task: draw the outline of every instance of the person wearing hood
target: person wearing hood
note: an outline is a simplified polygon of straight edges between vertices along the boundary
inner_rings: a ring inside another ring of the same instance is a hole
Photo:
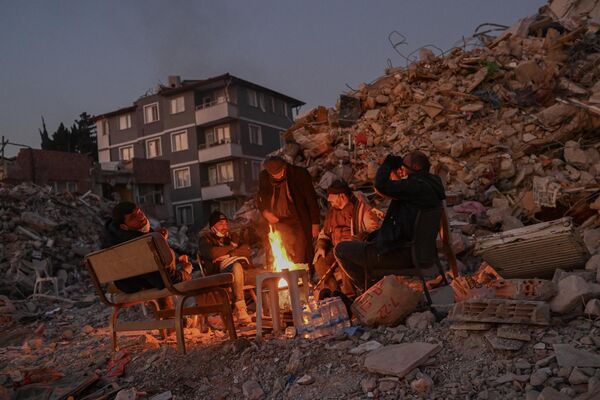
[[[228,219],[226,215],[219,211],[214,211],[209,218],[209,231],[201,236],[199,240],[199,251],[206,273],[209,275],[221,272],[229,272],[233,274],[234,278],[233,287],[233,293],[235,309],[238,322],[242,325],[249,324],[252,320],[248,314],[244,296],[244,286],[245,280],[251,280],[257,276],[251,272],[256,272],[250,260],[252,253],[249,246],[241,243],[238,236],[230,232]]]
[[[382,212],[371,207],[363,193],[359,192],[354,193],[347,183],[342,180],[335,180],[327,190],[327,199],[330,205],[325,217],[324,223],[318,237],[313,263],[318,278],[323,281],[323,292],[339,290],[338,283],[330,270],[336,261],[333,250],[341,242],[353,240],[365,241],[370,233],[378,229],[383,216]],[[346,275],[342,273],[342,290],[344,294],[351,295],[353,291]]]
[[[420,210],[426,210],[438,208],[443,206],[443,201],[446,197],[441,179],[429,172],[431,165],[426,155],[419,151],[413,151],[404,157],[388,155],[376,173],[374,185],[378,193],[391,199],[391,202],[375,240],[370,242],[351,241],[339,243],[334,252],[337,260],[356,286],[365,289],[365,270],[378,267],[404,269],[412,268],[410,249],[398,245],[401,243],[411,241],[417,215]]]
[[[282,158],[275,155],[264,160],[264,168],[259,175],[259,188],[257,196],[257,206],[262,215],[271,227],[281,234],[283,244],[288,255],[294,263],[304,263],[309,264],[313,258],[313,239],[317,238],[319,232],[320,212],[311,176],[305,168],[289,164]],[[272,256],[268,250],[267,263],[272,262]],[[267,250],[271,247],[267,243]]]
[[[142,210],[133,203],[128,201],[117,204],[112,211],[112,218],[106,222],[102,239],[102,248],[106,248],[114,246],[139,237],[152,231],[148,220]],[[120,290],[126,293],[134,293],[142,290],[156,288],[162,290],[165,286],[159,271],[120,280],[114,282],[115,286]],[[175,256],[173,263],[166,269],[173,284],[191,279],[192,265],[188,262],[186,256],[182,256],[181,261],[181,269],[176,269]],[[159,231],[167,240],[168,231],[163,228]]]

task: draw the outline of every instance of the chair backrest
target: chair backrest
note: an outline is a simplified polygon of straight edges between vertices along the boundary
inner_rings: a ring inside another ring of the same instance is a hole
[[[434,209],[418,211],[414,229],[413,238],[417,260],[420,264],[424,264],[433,262],[437,256],[437,249],[436,240],[439,233],[441,221],[442,209],[440,208],[436,208]]]
[[[152,272],[159,271],[160,266],[164,267],[170,265],[173,260],[173,255],[168,245],[163,237],[158,233],[154,232],[109,248],[92,253],[85,257],[85,261],[90,271],[95,277],[99,284],[103,284]]]

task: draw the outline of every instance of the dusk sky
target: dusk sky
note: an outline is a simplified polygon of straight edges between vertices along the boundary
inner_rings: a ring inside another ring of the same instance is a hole
[[[20,1],[0,0],[0,133],[13,141],[40,148],[39,130],[43,115],[50,133],[54,132],[61,121],[70,126],[82,111],[96,115],[128,105],[159,83],[166,84],[168,75],[181,75],[183,79],[202,79],[227,72],[305,101],[303,112],[316,105],[332,106],[347,84],[355,88],[362,82],[368,82],[382,75],[389,59],[394,66],[404,66],[405,62],[389,45],[388,34],[395,30],[406,36],[408,44],[398,49],[407,54],[423,45],[433,44],[447,51],[464,36],[470,36],[477,25],[487,22],[511,25],[520,18],[535,14],[545,0],[424,0],[404,1],[312,0],[292,1],[280,0],[258,1],[122,1],[54,0]],[[15,155],[19,148],[9,147],[8,156]]]

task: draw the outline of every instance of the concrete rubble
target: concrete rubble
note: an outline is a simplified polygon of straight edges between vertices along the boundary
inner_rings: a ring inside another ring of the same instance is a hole
[[[102,219],[110,205],[93,196],[56,195],[34,185],[0,186],[0,319],[0,399],[57,385],[87,382],[89,391],[113,400],[120,392],[143,398],[282,399],[347,398],[526,399],[600,399],[600,140],[596,134],[600,126],[600,1],[553,0],[533,17],[524,18],[497,38],[483,37],[481,44],[470,49],[455,48],[441,56],[421,48],[420,60],[405,67],[388,68],[383,76],[341,96],[335,108],[318,107],[299,118],[285,134],[287,142],[280,155],[309,169],[325,210],[325,190],[334,179],[343,178],[385,212],[388,203],[376,195],[371,184],[380,161],[391,152],[399,155],[418,148],[431,156],[434,171],[444,178],[453,246],[461,275],[451,281],[451,298],[434,304],[434,312],[418,307],[399,324],[366,326],[355,321],[351,328],[314,340],[288,336],[256,342],[249,333],[230,343],[222,330],[185,329],[189,352],[184,356],[176,354],[173,335],[163,339],[154,332],[120,338],[126,352],[112,353],[108,325],[110,310],[99,302],[80,264],[84,254],[97,248]],[[261,221],[253,200],[237,212],[233,228],[255,239]],[[36,267],[58,281],[58,296],[45,288],[43,296],[33,296]],[[186,227],[170,229],[171,246],[186,252],[194,252]],[[537,262],[523,277],[511,262],[532,253]],[[500,251],[487,259],[475,250],[495,241],[503,242]],[[137,310],[129,310],[125,318],[135,319]],[[114,365],[124,367],[116,375]]]
[[[85,255],[99,248],[99,241],[105,218],[110,209],[110,203],[90,193],[80,196],[67,192],[58,194],[32,184],[24,183],[14,187],[4,185],[0,186],[0,273],[4,277],[0,283],[0,293],[11,299],[23,299],[33,294],[37,278],[47,278],[47,281],[40,283],[39,292],[71,298],[83,293],[89,294],[88,281],[82,277],[88,276],[81,264]]]

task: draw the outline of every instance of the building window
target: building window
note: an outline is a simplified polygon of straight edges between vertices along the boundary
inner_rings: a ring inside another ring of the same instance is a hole
[[[262,93],[259,93],[258,98],[259,105],[260,109],[264,112],[266,112],[265,97],[266,96]]]
[[[276,101],[274,97],[270,97],[270,99],[271,113],[275,114],[276,112]]]
[[[254,161],[254,159],[251,163],[251,168],[252,180],[258,180],[261,169],[261,162],[259,161]]]
[[[152,158],[157,157],[162,155],[161,141],[160,137],[155,139],[147,140],[146,143],[146,148],[147,158]]]
[[[255,144],[262,145],[262,133],[261,126],[253,124],[249,124],[249,141],[251,144]]]
[[[137,204],[149,204],[164,205],[163,185],[156,185],[138,185],[138,189]]]
[[[215,127],[206,133],[206,142],[208,146],[210,146],[227,143],[231,143],[230,129],[229,125],[223,125]]]
[[[124,114],[126,115],[121,115],[119,118],[119,126],[120,130],[123,130],[131,128],[132,125],[131,120],[131,114]]]
[[[133,146],[125,146],[127,147],[123,147],[119,148],[119,158],[121,161],[125,161],[130,160],[134,157],[134,151]]]
[[[290,111],[287,103],[285,102],[283,102],[283,110],[284,116],[289,118],[290,116]]]
[[[183,131],[179,132],[176,132],[171,135],[172,149],[173,152],[185,150],[189,149],[188,148],[188,144],[187,131]]]
[[[170,104],[171,102],[171,114],[181,113],[181,112],[185,111],[185,105],[184,96],[182,96],[171,99]]]
[[[147,124],[155,122],[159,120],[159,107],[158,103],[153,103],[148,105],[144,106],[144,120],[145,124]]]
[[[231,220],[234,216],[237,209],[235,200],[227,200],[225,201],[220,201],[219,204],[219,210],[223,213]]]
[[[173,176],[174,188],[177,189],[188,187],[192,186],[191,185],[190,167],[186,167],[173,170]]]
[[[248,89],[248,102],[250,106],[255,107],[259,107],[259,103],[258,94],[255,90],[251,89]]]
[[[176,212],[176,219],[178,225],[190,225],[194,223],[193,208],[191,204],[186,205],[175,206]]]
[[[233,162],[226,162],[210,166],[208,170],[209,174],[209,185],[212,186],[229,182],[233,182],[234,178],[233,167]]]
[[[109,134],[109,123],[107,119],[103,119],[101,124],[102,130],[102,135],[104,136]]]

